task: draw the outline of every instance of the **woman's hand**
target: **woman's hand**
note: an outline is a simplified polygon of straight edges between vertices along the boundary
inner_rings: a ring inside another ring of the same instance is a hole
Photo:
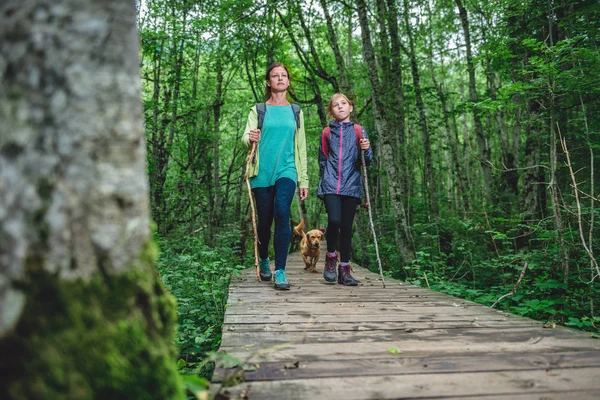
[[[370,146],[370,143],[368,139],[361,139],[360,142],[360,146],[361,150],[368,150]]]
[[[308,195],[308,189],[306,188],[300,188],[299,191],[300,200],[302,201],[306,199]]]
[[[258,142],[260,139],[260,135],[261,131],[258,129],[254,129],[249,131],[249,139],[251,143],[256,142]]]

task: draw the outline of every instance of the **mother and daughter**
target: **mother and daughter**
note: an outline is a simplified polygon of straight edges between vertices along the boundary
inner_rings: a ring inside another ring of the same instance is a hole
[[[242,141],[250,148],[256,142],[256,155],[249,170],[250,184],[255,199],[258,218],[259,262],[261,280],[270,281],[272,277],[269,255],[269,248],[271,225],[275,221],[274,242],[274,288],[281,290],[289,290],[290,286],[285,273],[288,250],[291,237],[290,208],[296,188],[299,187],[300,201],[308,197],[307,156],[303,114],[299,107],[288,102],[287,93],[290,83],[289,71],[284,64],[276,63],[268,68],[265,77],[265,102],[251,107]],[[336,282],[349,286],[356,286],[359,282],[351,275],[350,256],[353,220],[363,192],[360,170],[360,153],[363,149],[366,162],[370,162],[374,156],[365,130],[349,120],[354,106],[345,95],[339,93],[332,96],[327,107],[334,120],[322,133],[318,160],[320,175],[317,196],[323,200],[329,218],[326,233],[327,251],[323,278],[328,282]],[[335,249],[339,238],[339,254]]]

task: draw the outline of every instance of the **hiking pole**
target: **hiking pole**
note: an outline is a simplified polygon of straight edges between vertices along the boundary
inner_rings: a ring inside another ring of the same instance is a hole
[[[251,207],[252,217],[253,230],[254,234],[254,245],[255,265],[257,278],[260,283],[261,279],[259,270],[258,249],[258,245],[259,241],[258,238],[256,221],[255,208],[250,186],[249,179],[249,170],[251,161],[254,157],[257,145],[257,142],[253,142],[252,146],[251,151],[248,157],[245,174],[245,180],[247,185],[249,198]]]
[[[379,252],[377,239],[373,221],[370,199],[368,185],[368,178],[366,165],[364,156],[365,150],[361,150],[361,160],[363,172],[363,179],[365,186],[365,192],[368,208],[367,206],[368,211],[371,229],[375,245],[376,254],[381,280],[382,280],[383,288],[385,288],[385,284]]]

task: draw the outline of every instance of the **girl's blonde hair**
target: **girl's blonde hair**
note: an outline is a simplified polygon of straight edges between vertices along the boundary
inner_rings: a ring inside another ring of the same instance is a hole
[[[328,112],[331,117],[333,117],[333,111],[332,113],[333,107],[333,103],[335,98],[341,97],[345,99],[349,104],[349,105],[353,107],[353,103],[350,100],[345,94],[341,93],[335,93],[330,99],[328,105]]]

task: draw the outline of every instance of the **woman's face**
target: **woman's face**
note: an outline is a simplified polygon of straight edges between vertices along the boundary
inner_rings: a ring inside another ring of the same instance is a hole
[[[284,67],[279,66],[274,68],[270,71],[268,84],[270,85],[272,92],[282,92],[286,91],[289,86],[289,77],[287,72]]]

